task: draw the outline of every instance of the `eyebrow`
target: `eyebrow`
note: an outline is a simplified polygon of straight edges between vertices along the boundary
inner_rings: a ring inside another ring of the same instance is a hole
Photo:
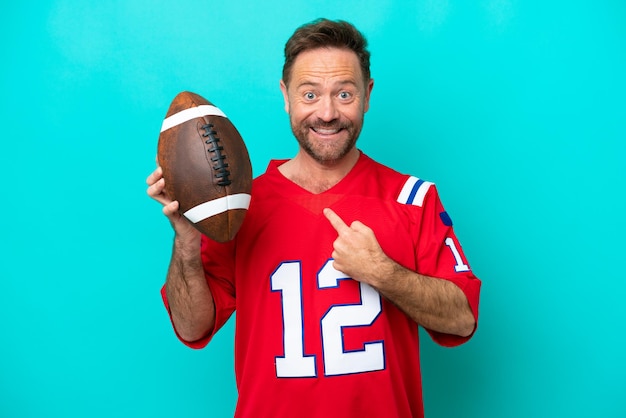
[[[309,86],[312,87],[317,87],[321,85],[322,83],[311,81],[304,81],[296,85],[298,89]],[[334,84],[342,86],[349,85],[357,87],[357,83],[353,80],[347,79],[344,80],[341,80],[335,83]]]

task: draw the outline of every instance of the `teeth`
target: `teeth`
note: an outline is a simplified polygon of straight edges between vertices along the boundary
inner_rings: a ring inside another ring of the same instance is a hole
[[[321,129],[317,128],[319,129],[313,129],[318,133],[324,135],[330,135],[339,132],[339,129]]]

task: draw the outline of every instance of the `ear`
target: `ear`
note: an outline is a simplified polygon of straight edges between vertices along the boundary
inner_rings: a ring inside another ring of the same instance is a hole
[[[367,85],[366,84],[364,103],[364,113],[368,111],[371,93],[373,89],[374,84],[374,80],[370,79]]]
[[[289,103],[288,92],[287,87],[282,79],[280,81],[280,88],[283,95],[284,101],[284,108],[287,113],[289,113]]]

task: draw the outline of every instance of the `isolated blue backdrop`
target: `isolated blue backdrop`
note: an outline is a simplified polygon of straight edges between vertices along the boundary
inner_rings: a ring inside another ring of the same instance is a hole
[[[626,3],[622,1],[421,0],[309,1],[93,1],[45,0],[37,3],[12,2],[4,6],[0,21],[2,62],[0,106],[2,198],[0,288],[0,417],[112,417],[231,416],[236,399],[232,354],[233,322],[203,351],[192,351],[175,340],[159,297],[170,254],[172,232],[158,205],[146,196],[144,179],[153,169],[160,123],[171,99],[181,90],[192,90],[212,100],[235,122],[249,146],[255,174],[261,174],[270,158],[288,158],[296,152],[278,87],[284,42],[297,26],[320,16],[348,19],[364,31],[370,40],[375,88],[359,146],[369,155],[400,170],[436,182],[475,272],[483,281],[480,327],[473,341],[459,348],[444,350],[425,338],[422,357],[426,409],[428,417],[626,417],[624,336],[626,318],[624,269],[626,128]]]

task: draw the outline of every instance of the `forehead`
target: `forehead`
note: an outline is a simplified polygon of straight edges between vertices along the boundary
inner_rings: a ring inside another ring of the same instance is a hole
[[[350,82],[356,83],[362,79],[362,73],[357,55],[352,51],[347,49],[333,48],[319,48],[305,51],[299,54],[293,64],[291,81],[296,87],[302,83],[335,81]]]

